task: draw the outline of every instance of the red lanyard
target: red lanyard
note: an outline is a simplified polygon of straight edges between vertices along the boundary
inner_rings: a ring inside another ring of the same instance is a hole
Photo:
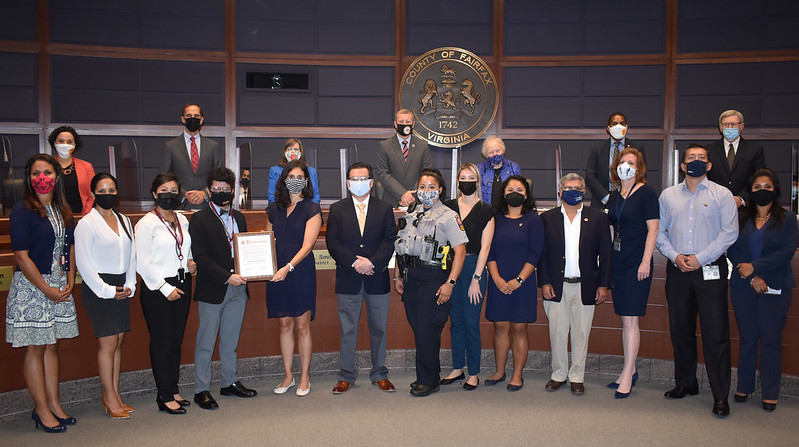
[[[162,217],[156,206],[154,211],[156,215],[166,227],[169,232],[175,240],[176,242],[175,250],[178,258],[182,265],[183,255],[181,249],[184,240],[182,231],[182,227],[177,216],[177,213],[173,212],[175,216],[175,221],[177,228],[176,232],[171,225]]]

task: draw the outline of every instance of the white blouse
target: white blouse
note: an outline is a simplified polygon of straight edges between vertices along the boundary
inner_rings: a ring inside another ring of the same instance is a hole
[[[135,293],[136,285],[136,255],[132,224],[127,216],[121,215],[131,239],[117,221],[119,234],[115,233],[96,209],[92,208],[90,212],[80,219],[75,230],[75,255],[76,265],[81,275],[84,284],[90,288],[98,297],[105,299],[113,299],[116,292],[116,287],[106,283],[100,278],[99,273],[120,274],[127,274],[124,287],[129,288]]]
[[[188,261],[191,257],[191,239],[188,228],[188,220],[179,212],[175,213],[182,229],[183,237],[183,242],[180,248],[183,259],[179,260],[176,249],[176,241],[167,227],[154,213],[150,212],[141,218],[136,225],[135,230],[136,238],[137,270],[147,287],[151,290],[159,290],[166,297],[176,288],[168,283],[164,279],[177,276],[179,267],[184,267],[188,275]]]

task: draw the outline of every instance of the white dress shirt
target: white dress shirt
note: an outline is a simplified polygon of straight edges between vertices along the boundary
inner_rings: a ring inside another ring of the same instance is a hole
[[[189,158],[191,161],[191,141],[192,135],[188,133],[188,132],[184,130],[184,138]],[[201,139],[199,131],[194,137],[198,152],[198,157],[201,153]]]
[[[121,215],[128,231],[130,238],[117,219],[118,234],[111,229],[97,210],[93,208],[90,212],[80,219],[75,230],[75,255],[76,265],[81,275],[84,285],[88,286],[99,298],[108,299],[113,299],[116,293],[116,287],[106,283],[100,278],[99,273],[118,274],[126,274],[124,288],[130,288],[135,294],[136,284],[136,254],[133,236],[133,227],[127,216]]]
[[[579,246],[581,226],[581,214],[583,209],[582,204],[577,211],[573,221],[570,222],[564,207],[560,207],[563,215],[564,228],[565,256],[566,261],[565,265],[564,274],[564,278],[573,278],[581,276],[579,265]]]
[[[188,221],[181,213],[175,212],[183,234],[183,242],[180,248],[184,260],[180,261],[177,255],[175,239],[165,225],[154,213],[150,212],[143,216],[135,226],[137,265],[137,270],[147,287],[151,290],[159,290],[166,297],[176,288],[168,283],[164,279],[177,276],[179,267],[185,268],[188,273],[188,261],[191,257],[191,238],[189,234]]]

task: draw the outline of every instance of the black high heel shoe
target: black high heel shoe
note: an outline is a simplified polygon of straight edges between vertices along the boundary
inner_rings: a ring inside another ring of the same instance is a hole
[[[170,414],[174,414],[175,415],[180,414],[184,414],[186,413],[186,409],[181,406],[179,408],[175,409],[169,408],[165,403],[159,396],[156,401],[158,405],[159,411],[164,411]]]
[[[776,409],[777,403],[768,403],[764,401],[762,403],[762,407],[765,411],[770,412],[774,411]]]
[[[464,380],[465,376],[464,372],[462,372],[457,376],[453,378],[445,378],[441,380],[440,381],[440,385],[449,385],[455,382]]]
[[[67,426],[60,424],[54,427],[50,427],[44,424],[34,409],[31,415],[31,417],[35,423],[35,427],[39,428],[40,425],[44,431],[48,433],[55,433],[66,432]]]
[[[745,403],[750,396],[749,394],[744,394],[742,395],[737,393],[734,393],[733,400],[738,403]]]
[[[73,425],[77,422],[76,418],[69,416],[65,418],[61,418],[58,416],[54,414],[54,417],[58,420],[60,424],[65,425]]]

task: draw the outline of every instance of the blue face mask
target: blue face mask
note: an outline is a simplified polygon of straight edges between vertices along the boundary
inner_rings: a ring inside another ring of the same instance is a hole
[[[694,160],[686,164],[685,172],[688,176],[695,177],[701,177],[707,173],[707,162],[700,160]]]
[[[488,158],[489,163],[490,163],[495,166],[501,164],[504,160],[504,154],[498,154],[492,156]]]
[[[419,199],[425,208],[431,208],[439,198],[439,190],[426,190],[424,191],[418,191],[417,195]]]
[[[734,127],[732,128],[724,128],[722,129],[722,133],[724,137],[726,140],[731,142],[738,138],[739,136],[739,131],[738,127]]]
[[[574,206],[579,204],[583,201],[584,195],[584,191],[572,190],[566,190],[561,192],[561,196],[562,200],[569,205]]]

